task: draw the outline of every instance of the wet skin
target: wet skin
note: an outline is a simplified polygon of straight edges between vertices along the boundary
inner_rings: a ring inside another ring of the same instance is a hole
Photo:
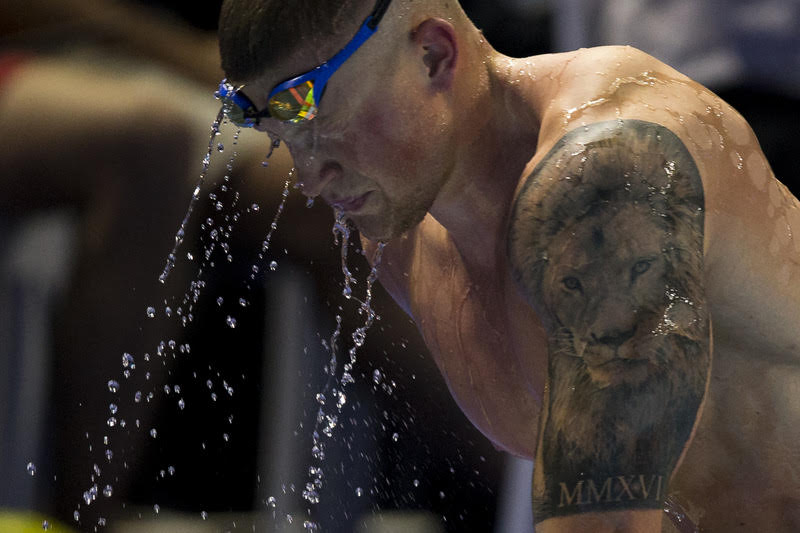
[[[504,117],[513,128],[528,120],[511,149],[486,135],[471,159],[454,149],[459,131],[428,135],[434,122],[387,122],[385,117],[402,115],[407,98],[382,96],[383,117],[352,113],[381,107],[364,96],[340,115],[290,132],[277,125],[272,133],[287,138],[308,193],[351,208],[351,218],[367,238],[394,237],[386,248],[380,278],[395,300],[414,318],[453,395],[469,419],[500,449],[536,460],[534,500],[540,531],[669,531],[672,526],[659,509],[665,493],[684,507],[689,517],[705,531],[796,531],[800,526],[800,438],[798,387],[800,291],[800,213],[797,201],[774,179],[754,137],[742,118],[710,92],[656,60],[631,48],[601,48],[523,60],[495,59],[505,70],[524,73],[514,80],[514,115]],[[577,202],[581,217],[555,204],[535,217],[514,205],[548,203],[553,183],[579,177],[596,196],[622,173],[630,172],[649,192]],[[652,155],[659,136],[667,145],[656,168],[614,167],[626,153]],[[617,144],[605,152],[602,173],[571,173],[583,156],[598,157],[593,142]],[[552,224],[550,262],[534,277],[527,274],[544,240],[537,227]],[[325,101],[335,110],[346,94],[333,78]],[[441,176],[460,173],[471,178],[468,189],[449,186]],[[679,218],[673,209],[694,211],[689,223],[670,225]],[[678,203],[656,197],[679,184]],[[602,398],[601,424],[592,424],[597,395]],[[560,420],[574,420],[583,433],[566,431]],[[436,141],[448,133],[454,137],[433,148],[418,140]],[[276,79],[303,69],[288,67]],[[564,142],[581,145],[564,151]]]
[[[793,231],[800,231],[798,201],[774,178],[750,129],[736,112],[708,91],[650,57],[629,48],[602,48],[542,58],[539,63],[553,75],[552,93],[532,103],[542,115],[538,147],[518,181],[517,202],[536,168],[565,135],[620,118],[657,124],[677,136],[702,180],[704,220],[694,231],[703,241],[695,251],[702,259],[701,283],[711,335],[705,342],[713,358],[699,419],[685,450],[671,457],[679,464],[665,489],[703,531],[796,531],[800,525],[800,489],[798,400],[791,392],[800,384],[797,318],[800,314],[800,245]],[[515,268],[502,252],[505,233],[479,248],[465,247],[430,215],[419,226],[387,246],[381,279],[400,304],[414,317],[452,392],[469,419],[501,449],[536,459],[538,472],[546,474],[546,462],[533,444],[546,437],[539,434],[546,380],[555,378],[544,365],[553,363],[552,344],[559,339],[548,311],[546,293],[525,297],[526,287],[509,274]],[[614,473],[593,481],[599,495],[591,503],[599,506],[606,480],[613,499],[642,502],[643,489],[658,487],[654,472],[624,471],[625,476],[647,475],[632,498]],[[656,241],[662,236],[634,211],[622,228],[631,228],[629,250]],[[641,381],[639,368],[611,374],[589,365],[594,384],[612,379]],[[643,249],[626,261],[621,248],[617,267],[645,270],[639,262],[659,255]],[[575,282],[553,275],[550,286],[575,292]],[[687,305],[672,307],[678,321],[698,319],[686,313]],[[547,172],[552,179],[569,161],[552,162]],[[591,239],[591,234],[565,240],[563,249]],[[567,498],[578,499],[575,482],[567,486]],[[583,258],[574,268],[592,261],[610,261],[600,256]],[[586,361],[609,357],[587,349]],[[490,269],[479,267],[488,255],[495,262]],[[626,343],[617,341],[616,352],[626,352]],[[586,480],[583,486],[585,503],[591,490]],[[669,520],[663,520],[664,531],[675,530]],[[563,480],[553,479],[560,492]],[[527,302],[540,303],[536,312]],[[558,517],[544,523],[558,524]]]

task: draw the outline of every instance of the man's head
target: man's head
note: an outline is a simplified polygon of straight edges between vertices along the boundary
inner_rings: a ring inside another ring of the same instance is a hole
[[[324,94],[315,94],[319,107],[315,118],[289,124],[276,118],[261,119],[258,128],[283,139],[291,150],[305,194],[320,197],[346,212],[367,238],[389,239],[417,224],[432,205],[452,169],[456,144],[455,112],[465,92],[459,88],[459,74],[463,74],[462,45],[474,28],[454,1],[393,0],[375,35],[356,50],[328,81]],[[226,0],[220,20],[220,48],[223,67],[232,83],[244,85],[243,91],[258,110],[266,107],[268,95],[281,83],[309,71],[337,54],[353,37],[376,6],[374,0],[345,0],[341,2],[321,2],[273,0]]]

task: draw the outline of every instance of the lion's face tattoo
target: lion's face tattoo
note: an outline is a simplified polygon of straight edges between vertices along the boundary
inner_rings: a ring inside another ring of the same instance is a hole
[[[646,472],[671,473],[691,430],[705,388],[709,358],[709,320],[703,287],[703,194],[698,174],[681,142],[670,132],[651,124],[630,121],[623,124],[611,123],[573,132],[551,151],[520,193],[516,203],[509,233],[509,253],[516,280],[548,330],[549,368],[547,412],[541,434],[542,456],[548,460],[548,492],[558,488],[558,481],[590,471],[596,476]]]
[[[554,316],[557,327],[553,336],[553,355],[564,355],[581,359],[589,379],[599,388],[623,384],[631,386],[641,384],[652,372],[650,366],[665,364],[665,351],[659,349],[661,337],[673,330],[677,324],[692,320],[691,303],[680,302],[670,307],[670,290],[667,275],[671,269],[666,228],[642,205],[629,204],[612,211],[600,211],[586,217],[578,224],[564,230],[552,240],[549,250],[550,260],[544,270],[543,290],[544,303]],[[652,334],[644,337],[642,329]]]

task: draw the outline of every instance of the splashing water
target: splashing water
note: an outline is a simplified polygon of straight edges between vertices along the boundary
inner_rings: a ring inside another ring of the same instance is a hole
[[[261,249],[258,255],[258,262],[263,263],[266,254],[270,247],[274,232],[277,228],[280,217],[283,211],[290,192],[289,193],[291,179],[294,177],[295,169],[292,168],[288,178],[284,183],[284,188],[282,192],[282,199],[275,213],[266,237],[262,242]],[[261,270],[260,264],[254,264],[251,270],[250,279],[255,280],[256,276]],[[273,260],[268,264],[271,271],[277,270],[277,262]],[[276,145],[277,141],[273,141],[273,150]]]
[[[215,138],[220,132],[220,126],[225,114],[224,107],[221,107],[211,127],[211,134],[207,152],[202,162],[202,170],[185,215],[175,236],[175,242],[172,251],[169,253],[166,264],[158,279],[162,284],[165,283],[176,263],[178,250],[183,242],[185,235],[186,227],[199,197],[207,175],[211,160],[211,155],[214,149],[214,144]]]
[[[230,188],[230,176],[237,153],[234,148],[226,166],[227,172],[218,191],[209,193],[216,216],[225,218],[218,221],[208,218],[200,228],[208,229],[207,242],[199,259],[198,271],[184,293],[181,303],[174,309],[164,300],[164,313],[166,317],[178,319],[184,328],[193,320],[193,308],[198,302],[206,283],[203,278],[207,268],[216,266],[212,258],[215,250],[220,249],[225,253],[228,261],[232,261],[228,243],[234,228],[242,214],[237,208],[241,196]],[[188,223],[200,197],[211,163],[211,156],[214,151],[223,152],[222,143],[217,143],[216,138],[221,132],[221,125],[225,125],[224,112],[220,111],[213,123],[207,151],[203,159],[200,177],[194,190],[186,213],[175,236],[175,243],[167,258],[166,266],[157,279],[163,285],[178,261],[178,251],[184,240]],[[112,485],[106,485],[102,491],[99,484],[101,473],[95,463],[90,476],[90,485],[83,493],[82,503],[87,507],[97,500],[99,493],[110,499],[113,490]],[[157,355],[164,359],[170,352],[174,358],[177,353],[190,354],[189,343],[179,345],[173,340],[159,342],[156,351]],[[268,246],[277,227],[278,220],[285,206],[290,182],[287,178],[279,207],[272,220],[267,238],[262,245],[261,259]],[[105,424],[113,430],[126,428],[125,419],[119,417],[117,404],[112,403],[109,407],[112,415]],[[126,352],[122,357],[123,376],[127,380],[136,368],[134,356]],[[154,392],[143,393],[137,390],[133,394],[134,404],[150,403],[154,398]],[[111,394],[118,395],[125,392],[120,384],[123,380],[109,379],[106,386]],[[104,436],[104,455],[109,464],[115,458],[108,438]],[[268,167],[268,160],[281,143],[278,139],[273,139],[263,165]],[[151,319],[157,315],[155,306],[146,306],[145,317]],[[78,524],[81,520],[81,503],[74,511],[74,519]],[[236,328],[236,318],[228,316],[227,321],[228,327]],[[151,439],[155,439],[159,436],[156,427],[148,430]],[[221,212],[226,206],[223,197],[231,197],[227,214]],[[183,410],[187,403],[180,397],[177,402],[178,409]],[[225,382],[225,387],[228,396],[233,396],[233,388]],[[250,206],[246,212],[258,213],[261,208]],[[143,357],[146,366],[152,359],[146,352]],[[246,298],[240,298],[240,306],[247,306]],[[143,429],[137,418],[135,424],[136,430]],[[187,260],[192,261],[196,260],[191,253],[187,253]],[[101,517],[96,524],[103,526],[106,519]],[[240,132],[236,131],[233,146],[235,146]],[[164,395],[168,395],[170,390],[165,384]],[[149,381],[151,372],[146,372],[145,379]],[[179,386],[175,385],[174,392],[180,394]],[[212,392],[212,400],[216,401],[216,395]],[[28,471],[35,471],[35,467],[31,467]],[[226,433],[225,440],[230,438]],[[157,505],[154,510],[158,513]]]
[[[343,212],[337,210],[335,213],[335,221],[333,229],[334,241],[337,245],[341,239],[341,266],[344,277],[344,282],[343,295],[349,300],[352,295],[352,285],[356,285],[356,280],[352,275],[347,265],[347,258],[350,234],[350,230],[347,224],[347,220]]]
[[[325,370],[330,377],[323,390],[315,396],[319,406],[314,428],[312,432],[312,455],[317,464],[308,468],[309,478],[301,495],[311,506],[320,503],[319,492],[323,485],[324,471],[322,465],[325,459],[325,445],[322,435],[326,438],[332,438],[343,409],[347,402],[346,387],[355,382],[351,373],[356,362],[358,349],[364,344],[367,332],[378,316],[371,307],[373,286],[376,281],[385,243],[379,242],[371,260],[372,266],[366,280],[365,296],[363,302],[353,295],[352,287],[356,282],[347,265],[350,231],[347,220],[341,212],[337,212],[333,229],[335,241],[341,245],[342,272],[344,276],[344,285],[343,294],[346,298],[356,300],[360,304],[358,312],[364,319],[364,324],[351,333],[352,345],[348,351],[348,361],[343,365],[341,376],[336,379],[338,343],[342,327],[341,315],[336,316],[337,325],[331,336],[328,348],[331,358]],[[307,520],[303,526],[308,530],[318,530],[318,524]],[[326,411],[326,397],[328,393],[333,399],[333,407]],[[331,388],[335,381],[336,388]]]

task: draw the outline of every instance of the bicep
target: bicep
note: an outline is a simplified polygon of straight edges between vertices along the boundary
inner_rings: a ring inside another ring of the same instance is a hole
[[[566,134],[544,158],[521,188],[512,213],[508,249],[514,275],[527,298],[543,319],[549,336],[548,396],[540,434],[539,470],[533,487],[536,520],[587,512],[661,508],[670,476],[690,438],[704,394],[710,362],[709,341],[710,322],[703,287],[704,194],[698,170],[681,140],[661,125],[634,120],[597,123]]]

